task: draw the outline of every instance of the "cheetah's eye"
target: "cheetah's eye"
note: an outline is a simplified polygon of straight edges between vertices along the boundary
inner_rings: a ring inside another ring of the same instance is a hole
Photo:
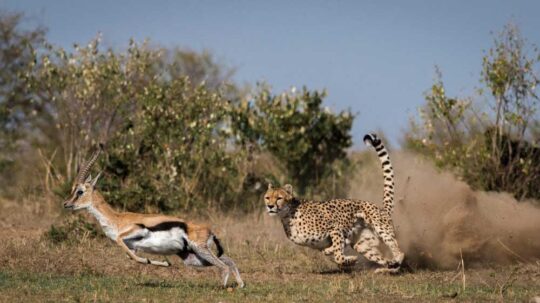
[[[263,198],[266,200],[269,200],[270,198],[268,196]]]

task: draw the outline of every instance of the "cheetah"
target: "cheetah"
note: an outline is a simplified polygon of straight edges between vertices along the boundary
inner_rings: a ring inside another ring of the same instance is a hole
[[[340,266],[350,266],[356,263],[358,257],[345,255],[344,250],[347,245],[351,245],[354,250],[362,255],[370,261],[374,262],[380,266],[375,272],[380,273],[395,273],[399,271],[405,255],[400,249],[397,243],[391,216],[394,205],[394,175],[388,152],[380,139],[374,134],[369,134],[364,137],[364,142],[374,148],[377,153],[382,165],[384,180],[384,195],[382,208],[368,201],[352,199],[335,199],[324,201],[315,201],[300,199],[295,196],[291,185],[287,184],[280,188],[276,188],[270,183],[264,197],[267,212],[272,216],[279,216],[283,225],[287,237],[296,244],[320,250],[326,255],[333,255],[335,262]],[[386,258],[378,248],[381,240],[389,249],[392,254],[392,258]]]

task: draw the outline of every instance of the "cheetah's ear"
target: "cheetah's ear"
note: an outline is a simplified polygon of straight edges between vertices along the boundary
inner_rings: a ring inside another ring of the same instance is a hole
[[[290,193],[288,194],[293,195],[293,188],[291,184],[285,184],[283,187],[287,193]]]
[[[269,182],[268,185],[268,190],[274,189],[273,188],[273,186],[271,182]]]

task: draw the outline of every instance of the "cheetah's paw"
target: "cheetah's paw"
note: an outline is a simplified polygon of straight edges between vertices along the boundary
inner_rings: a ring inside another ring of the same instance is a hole
[[[333,247],[329,247],[327,248],[322,251],[324,255],[328,256],[333,254],[334,253],[334,249]]]

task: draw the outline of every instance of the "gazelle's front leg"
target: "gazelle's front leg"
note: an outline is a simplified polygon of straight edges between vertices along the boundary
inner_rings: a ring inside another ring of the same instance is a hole
[[[137,256],[125,243],[124,240],[129,239],[130,234],[137,230],[137,227],[135,227],[123,232],[118,235],[116,241],[119,246],[126,252],[129,257],[136,261],[140,263],[146,264],[150,264],[154,265],[167,267],[171,265],[167,260],[163,262]]]

